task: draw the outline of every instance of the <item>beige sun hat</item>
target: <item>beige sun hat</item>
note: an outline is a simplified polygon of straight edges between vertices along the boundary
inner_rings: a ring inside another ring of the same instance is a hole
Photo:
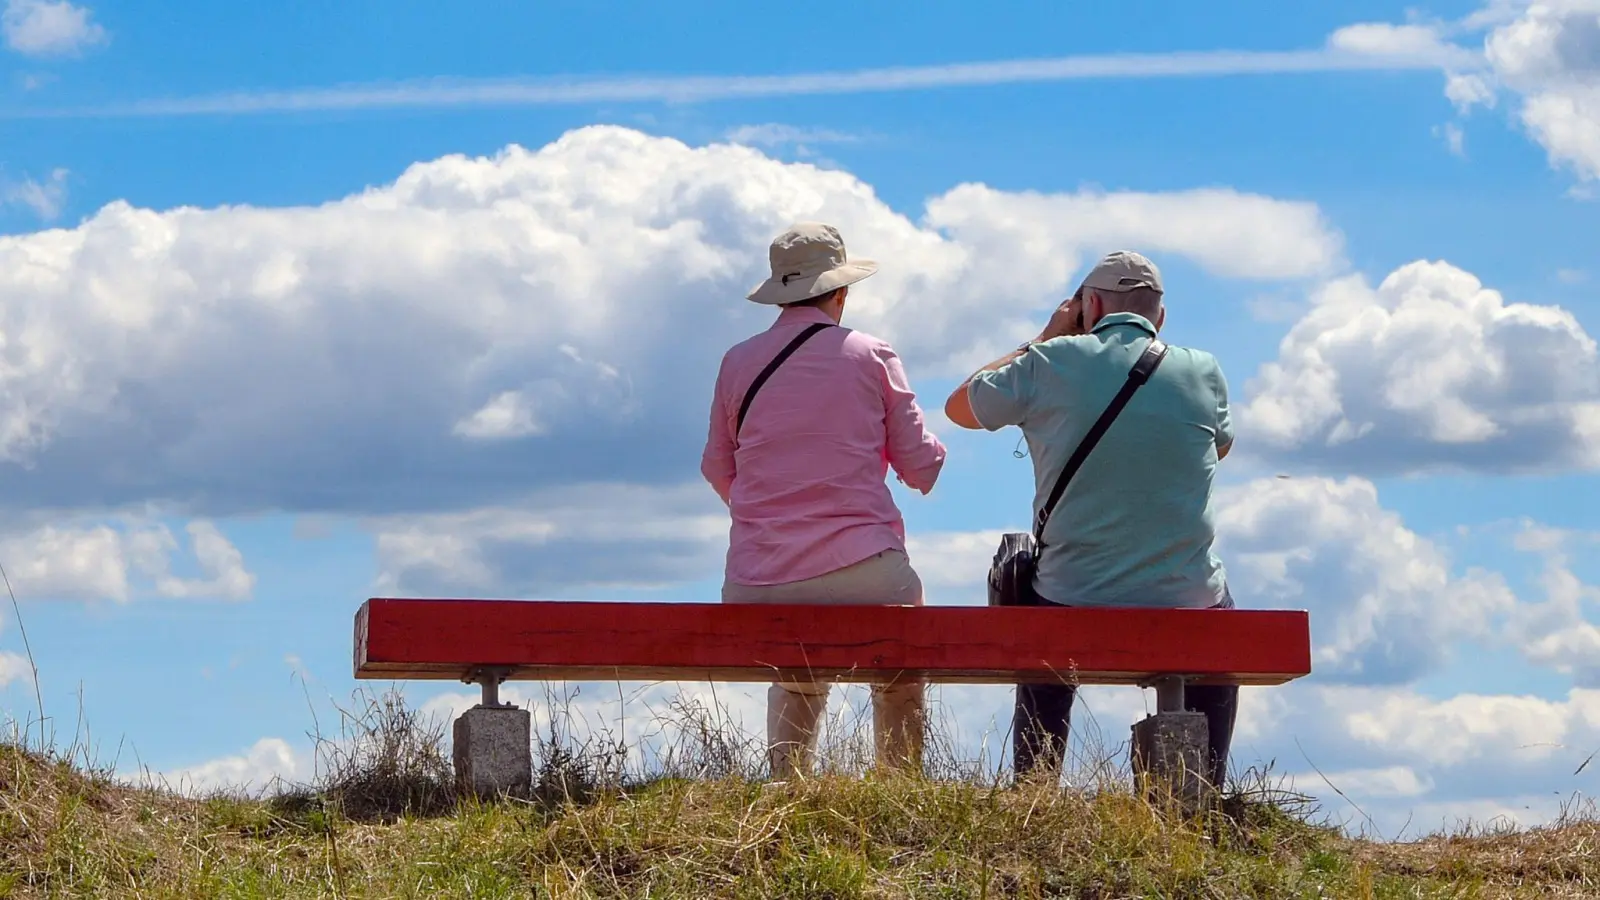
[[[1120,293],[1139,288],[1148,288],[1158,293],[1164,293],[1160,271],[1148,258],[1134,251],[1121,250],[1106,254],[1086,276],[1078,289],[1080,293],[1085,288]]]
[[[780,305],[810,299],[862,280],[877,271],[877,262],[866,259],[848,259],[841,235],[833,226],[815,222],[803,222],[795,224],[772,241],[769,251],[771,277],[756,287],[746,298],[759,304]]]

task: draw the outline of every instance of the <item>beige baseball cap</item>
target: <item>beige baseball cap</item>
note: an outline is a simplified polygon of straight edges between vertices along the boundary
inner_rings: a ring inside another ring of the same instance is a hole
[[[1124,292],[1140,288],[1149,288],[1158,293],[1164,293],[1160,272],[1156,265],[1143,255],[1133,251],[1119,250],[1108,254],[1099,261],[1083,280],[1078,289],[1079,294],[1086,288],[1111,292]]]
[[[848,259],[840,232],[833,226],[815,222],[802,222],[795,224],[772,241],[769,251],[771,276],[747,295],[747,299],[760,304],[778,305],[810,299],[862,280],[878,271],[876,262],[866,259]]]

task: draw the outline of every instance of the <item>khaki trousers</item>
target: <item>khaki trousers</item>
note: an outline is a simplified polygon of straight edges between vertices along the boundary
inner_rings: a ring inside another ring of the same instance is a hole
[[[754,586],[725,582],[721,597],[724,603],[809,603],[833,605],[922,605],[923,585],[903,551],[886,550],[850,566],[811,579],[779,585]],[[769,688],[767,720],[768,752],[773,778],[783,780],[812,771],[818,730],[831,686],[824,682],[779,682]],[[924,739],[924,685],[920,679],[872,685],[873,724],[875,757],[879,766],[920,772]]]

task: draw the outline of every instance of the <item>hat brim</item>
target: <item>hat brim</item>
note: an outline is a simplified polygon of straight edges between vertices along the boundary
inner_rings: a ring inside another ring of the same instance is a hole
[[[786,286],[780,279],[770,278],[763,282],[747,295],[747,299],[758,304],[779,305],[803,301],[861,281],[877,271],[878,265],[873,259],[854,259],[809,279],[790,280]]]

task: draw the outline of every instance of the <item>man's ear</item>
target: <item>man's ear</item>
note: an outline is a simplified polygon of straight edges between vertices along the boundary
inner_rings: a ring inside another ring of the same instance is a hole
[[[1154,324],[1158,333],[1163,326],[1165,317],[1165,309],[1164,304],[1158,308],[1158,313],[1156,321]]]

